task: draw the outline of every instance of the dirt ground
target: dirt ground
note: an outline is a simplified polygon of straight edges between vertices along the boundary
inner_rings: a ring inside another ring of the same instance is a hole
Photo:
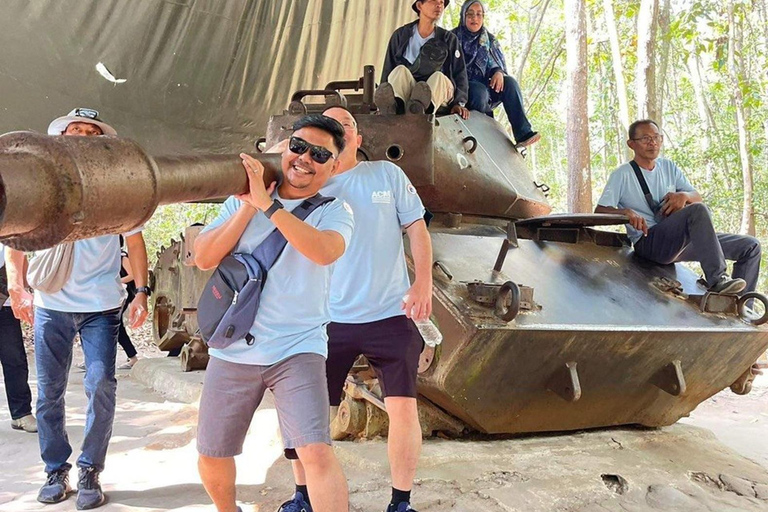
[[[671,427],[660,429],[609,429],[563,435],[528,436],[498,441],[449,441],[435,438],[425,442],[412,502],[419,511],[551,512],[768,511],[768,375],[757,379],[753,393],[744,398],[725,391],[701,405],[690,417]],[[114,433],[102,482],[110,500],[103,511],[214,511],[197,475],[195,444],[196,406],[166,399],[125,372],[120,372]],[[238,458],[238,493],[245,512],[272,512],[293,492],[289,465],[282,457],[275,411],[267,401],[254,418],[243,455]],[[7,406],[0,409],[0,511],[75,511],[73,498],[59,505],[43,506],[34,500],[43,477],[36,436],[10,430]],[[389,496],[388,469],[384,441],[337,443],[336,450],[349,480],[352,511],[371,512],[384,510]],[[86,402],[82,385],[83,373],[72,371],[66,400],[68,429],[75,451],[81,442]],[[160,355],[142,344],[143,356]],[[34,395],[37,382],[31,377]],[[160,359],[147,364],[162,364]]]

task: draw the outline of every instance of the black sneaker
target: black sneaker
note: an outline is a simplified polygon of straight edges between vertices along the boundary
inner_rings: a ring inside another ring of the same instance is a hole
[[[387,512],[418,512],[412,508],[408,502],[402,502],[397,505],[390,503],[386,511]]]
[[[40,489],[37,497],[37,501],[48,504],[58,503],[67,499],[72,490],[69,484],[69,469],[61,469],[48,473],[46,482]]]
[[[76,507],[79,510],[86,510],[96,508],[104,504],[106,500],[101,488],[99,481],[99,471],[94,467],[85,467],[79,469],[78,489]]]
[[[708,291],[721,294],[736,294],[744,290],[746,286],[746,282],[742,279],[738,278],[732,279],[723,274],[713,286],[709,287]]]

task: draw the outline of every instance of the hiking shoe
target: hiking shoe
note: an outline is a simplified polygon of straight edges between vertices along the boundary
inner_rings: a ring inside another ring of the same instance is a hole
[[[515,147],[522,148],[527,147],[532,145],[538,142],[541,138],[541,134],[537,132],[532,132],[529,136],[522,140],[517,142]]]
[[[381,115],[395,115],[397,112],[397,102],[392,85],[388,83],[381,83],[374,93],[374,101]]]
[[[406,107],[407,112],[411,114],[421,114],[430,113],[432,106],[432,94],[430,86],[425,82],[417,82],[413,88],[410,99],[407,104]]]
[[[301,492],[297,491],[292,499],[287,501],[282,504],[278,510],[278,512],[313,512],[311,506],[306,502],[305,498]]]
[[[11,421],[11,427],[16,430],[22,430],[29,433],[34,433],[38,432],[37,423],[35,418],[31,413],[21,418]]]
[[[401,502],[396,506],[390,502],[386,512],[418,512],[412,508],[408,502]]]
[[[47,474],[47,479],[44,485],[41,487],[37,496],[37,501],[48,504],[58,503],[67,499],[72,490],[69,484],[69,469],[60,469]]]
[[[723,274],[713,286],[709,287],[708,291],[721,294],[736,294],[744,290],[746,283],[743,279],[738,278],[732,279]]]
[[[99,471],[93,466],[89,467],[80,468],[79,473],[76,507],[79,510],[86,510],[96,508],[104,504],[106,500],[101,488],[99,481]]]

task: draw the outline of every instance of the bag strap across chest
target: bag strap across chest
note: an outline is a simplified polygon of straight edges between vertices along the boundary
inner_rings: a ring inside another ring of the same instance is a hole
[[[260,245],[252,252],[252,256],[257,260],[263,269],[268,270],[273,266],[287,244],[287,241],[282,233],[278,229],[274,229]],[[302,222],[315,210],[322,205],[334,200],[336,198],[323,196],[317,193],[316,195],[305,200],[290,212]]]
[[[634,160],[630,160],[630,164],[639,183],[646,200],[651,211],[655,213],[657,207],[644,176],[638,164]]]

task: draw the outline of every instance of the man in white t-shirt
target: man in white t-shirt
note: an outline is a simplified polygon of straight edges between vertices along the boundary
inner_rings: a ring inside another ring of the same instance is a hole
[[[627,143],[634,153],[634,160],[617,168],[611,175],[595,210],[596,213],[620,213],[629,217],[627,232],[637,255],[660,264],[668,264],[681,261],[697,261],[701,264],[708,290],[721,293],[738,293],[744,290],[754,291],[758,279],[761,255],[760,242],[754,237],[734,234],[716,233],[709,210],[702,202],[701,196],[691,185],[680,169],[672,161],[659,157],[664,138],[653,120],[640,120],[630,124]],[[651,197],[646,198],[637,175],[638,171],[645,180]],[[734,260],[733,279],[726,274],[726,260]]]
[[[38,389],[37,412],[40,450],[47,477],[37,496],[39,502],[49,504],[65,500],[71,492],[69,481],[71,447],[66,431],[65,396],[75,336],[80,334],[86,367],[84,385],[88,401],[82,450],[76,464],[79,468],[77,510],[96,508],[106,502],[99,481],[99,473],[103,471],[114,418],[116,398],[115,359],[121,308],[126,296],[126,291],[120,280],[121,254],[119,235],[107,235],[74,242],[72,271],[70,277],[59,291],[46,293],[35,289],[34,298],[25,290],[23,271],[27,266],[24,252],[6,248],[10,300],[15,317],[34,325],[35,355]],[[140,229],[124,234],[138,293],[129,308],[129,326],[134,329],[142,325],[147,316],[148,276],[145,244]],[[48,135],[83,136],[117,135],[113,128],[100,120],[96,110],[81,108],[54,120],[48,127]]]
[[[450,0],[415,0],[411,7],[420,16],[418,20],[399,28],[392,34],[387,48],[380,86],[375,92],[375,102],[383,114],[410,113],[433,113],[442,106],[448,106],[451,113],[460,115],[464,119],[469,118],[469,111],[465,106],[468,100],[468,81],[465,61],[458,38],[453,33],[438,26],[438,22]]]
[[[339,406],[346,376],[359,355],[365,355],[376,373],[383,392],[389,420],[388,450],[392,482],[392,497],[386,512],[410,512],[410,495],[421,448],[421,430],[418,416],[416,383],[419,358],[424,342],[413,320],[428,320],[432,307],[432,254],[431,241],[424,219],[425,209],[415,189],[403,171],[397,166],[387,161],[357,162],[357,152],[362,142],[354,116],[343,107],[330,107],[323,114],[340,122],[345,129],[345,149],[340,156],[339,169],[322,190],[323,194],[343,198],[354,210],[358,226],[343,257],[336,263],[331,281],[330,300],[331,322],[328,326],[329,352],[326,368],[330,406]],[[293,498],[282,506],[281,512],[312,512],[312,502],[307,498],[304,473],[298,460],[293,466],[297,487]],[[404,255],[403,230],[408,235],[415,268],[415,281],[410,284]]]
[[[326,378],[328,303],[332,264],[342,256],[351,238],[354,226],[352,210],[343,200],[335,199],[318,207],[302,222],[290,212],[315,195],[338,167],[338,156],[344,147],[344,132],[339,123],[321,115],[309,115],[297,121],[287,147],[282,154],[283,182],[276,188],[274,182],[267,190],[263,182],[263,166],[249,155],[241,154],[250,184],[250,192],[226,200],[217,219],[205,228],[195,243],[196,264],[203,269],[215,268],[230,253],[251,253],[277,228],[288,243],[267,274],[250,336],[238,340],[225,348],[211,349],[199,410],[197,444],[200,474],[204,485],[219,512],[237,512],[234,456],[240,454],[251,420],[267,389],[273,393],[285,449],[296,452],[306,468],[308,488],[318,512],[348,511],[348,490],[341,467],[330,445],[329,412]]]

